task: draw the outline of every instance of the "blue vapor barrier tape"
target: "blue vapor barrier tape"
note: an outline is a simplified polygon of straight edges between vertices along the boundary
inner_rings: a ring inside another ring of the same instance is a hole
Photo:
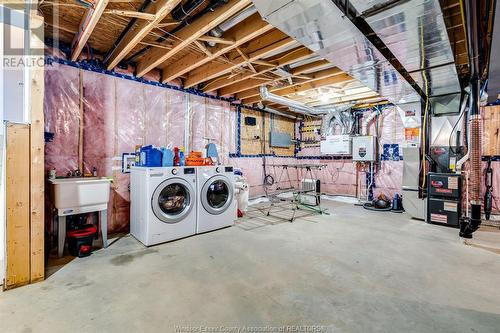
[[[159,82],[137,77],[133,75],[120,73],[114,71],[110,71],[105,68],[103,64],[94,60],[92,61],[85,61],[77,62],[50,56],[45,56],[47,65],[52,65],[52,63],[57,63],[81,69],[102,74],[109,75],[115,77],[158,87],[180,91],[191,94],[216,100],[228,102],[234,105],[235,98],[227,98],[211,95],[192,88],[186,89],[173,85],[161,83]]]
[[[487,161],[491,159],[491,161],[500,161],[500,156],[498,155],[494,155],[496,156],[483,156],[482,159],[483,161]]]
[[[97,73],[108,75],[115,77],[145,84],[183,92],[203,97],[227,102],[237,108],[237,122],[236,153],[230,153],[228,157],[237,158],[247,158],[268,156],[269,157],[288,158],[305,159],[312,160],[316,159],[323,160],[332,160],[351,159],[351,157],[341,156],[296,156],[297,152],[292,156],[286,156],[271,154],[261,154],[251,155],[241,154],[241,109],[243,108],[263,113],[266,112],[259,108],[238,103],[234,97],[228,98],[211,95],[194,88],[185,89],[177,86],[137,77],[131,74],[126,74],[113,71],[107,70],[105,65],[101,61],[96,59],[79,61],[73,61],[49,55],[46,55],[45,58],[47,66],[56,63],[61,64]],[[58,46],[57,48],[69,57],[71,53],[71,48],[68,43],[56,42],[48,37],[45,41],[48,46]],[[363,112],[373,110],[371,109],[365,109],[361,110],[356,110],[356,112]],[[91,54],[98,53],[95,49],[90,49]]]

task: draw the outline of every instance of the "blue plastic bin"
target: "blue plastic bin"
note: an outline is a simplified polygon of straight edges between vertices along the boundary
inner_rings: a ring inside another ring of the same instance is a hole
[[[151,145],[147,145],[149,146],[142,146],[141,151],[140,166],[147,167],[161,167],[162,165],[162,153],[159,149],[155,148]]]

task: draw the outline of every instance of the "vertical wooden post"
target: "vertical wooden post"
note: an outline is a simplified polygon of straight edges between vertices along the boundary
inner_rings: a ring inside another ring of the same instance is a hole
[[[6,241],[6,277],[4,285],[5,290],[21,286],[30,283],[30,162],[30,125],[8,123],[6,127]]]
[[[44,170],[44,113],[43,109],[44,93],[44,75],[43,56],[44,39],[43,32],[44,18],[33,13],[30,17],[30,25],[31,29],[30,46],[33,51],[32,55],[37,61],[37,66],[30,68],[30,87],[31,85],[30,108],[31,123],[30,130],[30,140],[31,148],[30,155],[31,159],[30,178],[30,220],[30,251],[31,255],[30,262],[31,266],[30,273],[30,282],[33,283],[44,279],[45,264],[44,243]]]
[[[83,75],[83,71],[81,68],[79,71],[79,124],[78,147],[78,165],[79,165],[78,169],[84,174],[84,116],[84,96]]]

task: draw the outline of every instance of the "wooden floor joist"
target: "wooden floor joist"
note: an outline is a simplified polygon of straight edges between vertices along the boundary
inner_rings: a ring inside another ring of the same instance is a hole
[[[155,15],[155,19],[151,21],[142,21],[137,26],[132,29],[130,29],[121,41],[111,53],[107,65],[107,69],[111,70],[133,50],[135,46],[145,38],[171,11],[174,8],[182,1],[180,0],[157,0],[146,13]]]
[[[291,73],[295,75],[301,74],[313,71],[316,71],[327,66],[332,66],[332,65],[329,61],[325,60],[319,60],[307,64],[301,65],[291,69]]]
[[[296,93],[318,88],[325,85],[335,84],[347,82],[353,80],[350,76],[344,73],[341,74],[324,78],[307,83],[291,87],[287,87],[273,90],[273,94],[284,96],[294,93]],[[253,104],[258,102],[262,100],[260,95],[252,97],[241,100],[245,104]]]
[[[175,39],[172,43],[172,49],[166,52],[160,49],[151,49],[138,64],[136,70],[137,76],[141,77],[166,61],[203,35],[246,7],[252,2],[249,0],[230,0],[228,3],[217,9],[204,15],[200,18],[185,27],[175,34]]]
[[[277,91],[281,89],[292,87],[302,84],[308,83],[320,79],[332,76],[339,75],[343,73],[340,69],[335,67],[309,74],[310,75],[310,79],[296,79],[294,84],[289,85],[284,87],[274,88],[270,88],[269,91],[272,92]],[[247,98],[257,96],[260,94],[259,90],[258,85],[254,85],[253,82],[247,82],[246,89],[242,90],[237,90],[239,88],[231,89],[232,86],[228,86],[220,90],[220,94],[224,96],[227,91],[234,93],[239,92],[236,94],[236,98],[241,100]],[[296,73],[300,73],[299,71],[295,71]]]
[[[107,6],[110,0],[95,0],[94,5],[88,8],[85,13],[82,19],[77,33],[72,43],[72,47],[71,60],[76,61],[87,42]]]
[[[238,25],[224,34],[226,40],[231,40],[230,44],[219,44],[214,47],[209,49],[213,56],[207,56],[203,54],[190,54],[189,56],[181,58],[180,60],[163,68],[162,74],[163,82],[168,82],[205,64],[216,59],[224,54],[245,43],[273,29],[273,27],[266,22],[262,20],[258,14],[254,14],[242,22],[241,26]],[[205,41],[207,39],[199,38],[199,40]]]
[[[285,52],[285,54],[278,55],[274,60],[270,60],[268,61],[275,63],[275,68],[261,65],[256,67],[257,69],[256,73],[252,72],[246,72],[235,75],[217,79],[209,83],[202,89],[206,92],[214,91],[222,88],[239,82],[245,80],[252,78],[259,75],[265,74],[278,67],[288,65],[292,63],[306,59],[310,57],[313,53],[308,49],[304,47],[297,47],[299,48]]]
[[[188,73],[188,76],[184,84],[185,88],[189,88],[206,81],[220,77],[222,75],[230,73],[233,70],[237,69],[245,64],[248,61],[237,52],[235,51],[227,55],[227,61],[221,61],[208,63],[195,69]],[[248,56],[248,60],[252,61],[264,58],[282,49],[296,44],[296,41],[279,31],[274,31],[266,37],[258,40],[249,42],[249,44],[244,50]],[[270,43],[265,44],[266,40]],[[270,35],[274,38],[269,38]]]

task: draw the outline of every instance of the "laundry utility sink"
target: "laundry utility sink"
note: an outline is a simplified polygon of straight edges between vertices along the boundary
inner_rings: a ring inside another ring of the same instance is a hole
[[[95,211],[106,210],[110,192],[110,179],[103,177],[89,177],[79,178],[76,177],[72,178],[59,178],[50,180],[53,188],[52,195],[53,202],[58,211],[58,216],[70,215]]]

